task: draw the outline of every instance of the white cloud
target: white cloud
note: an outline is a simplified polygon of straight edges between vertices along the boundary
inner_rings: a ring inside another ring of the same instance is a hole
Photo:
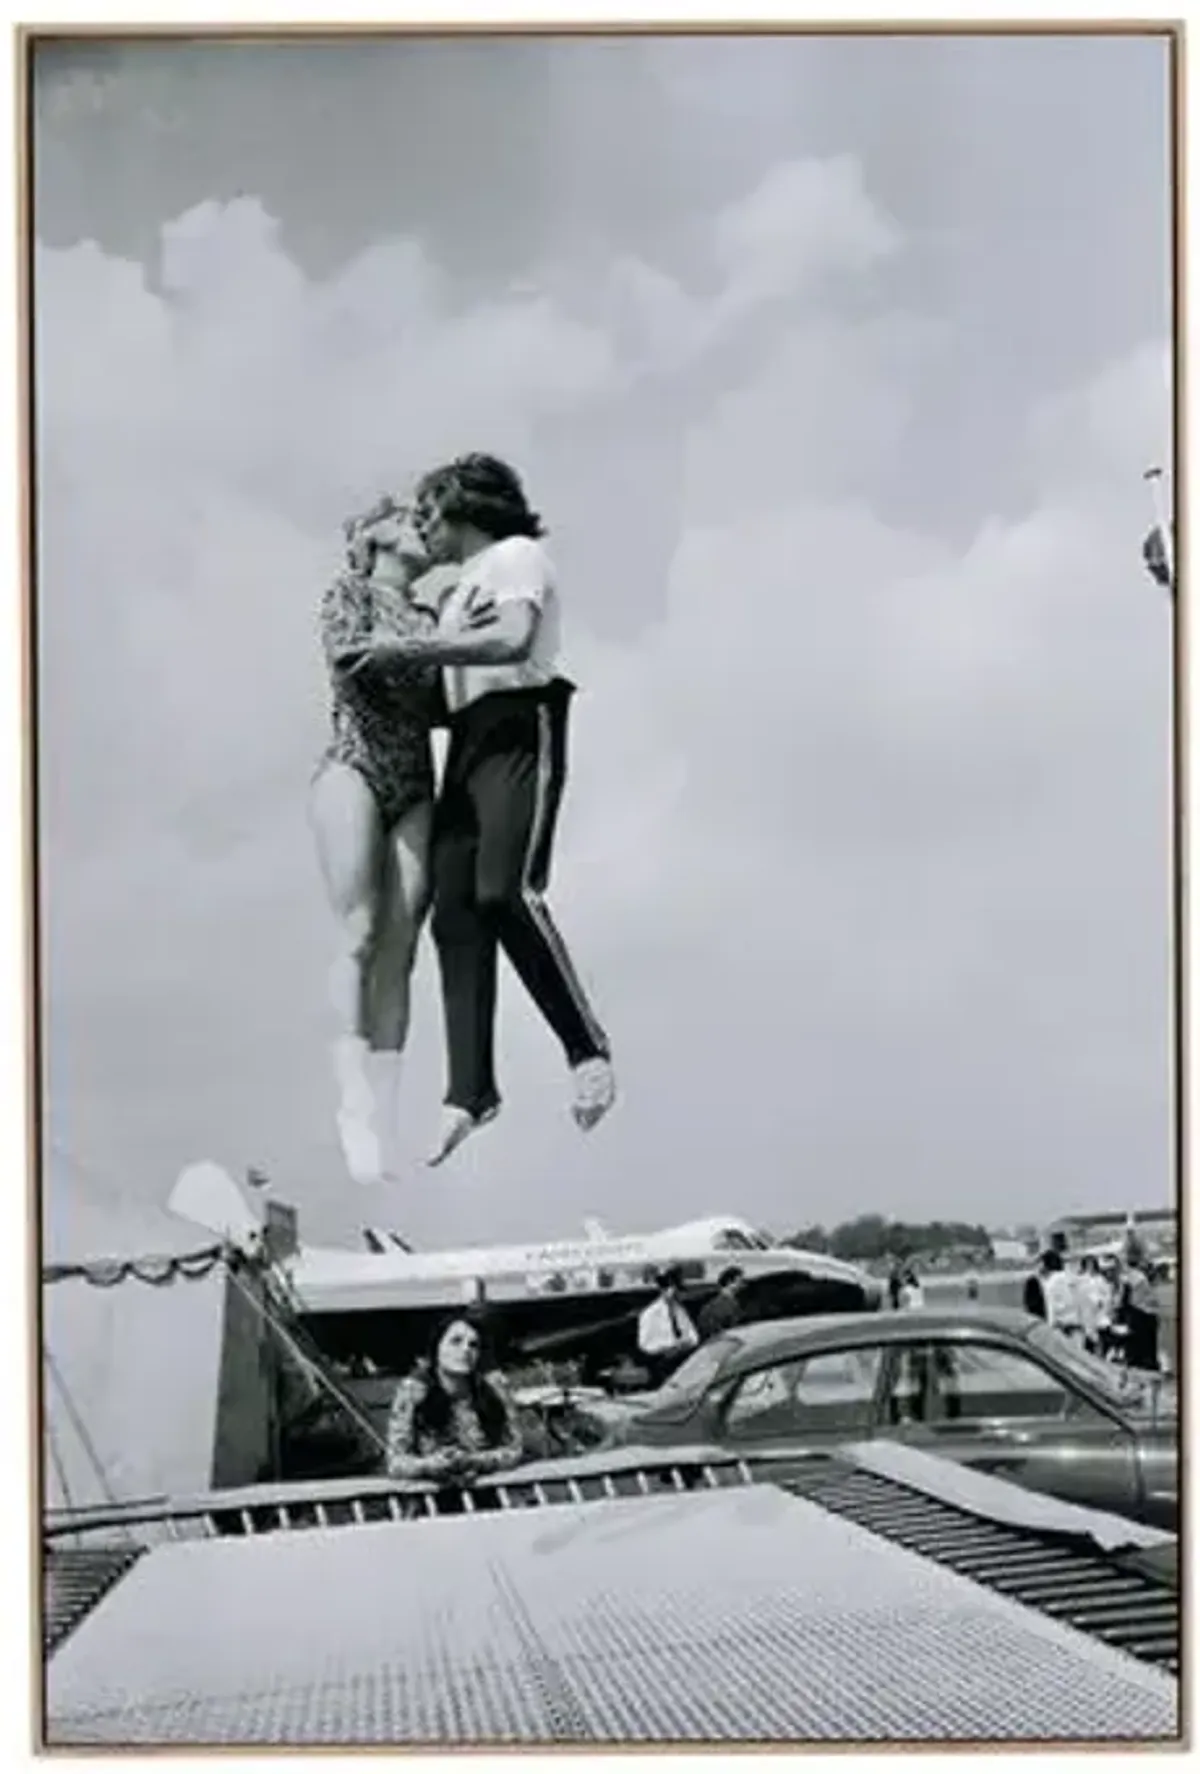
[[[324,918],[304,820],[304,791],[322,731],[312,614],[344,510],[464,441],[513,450],[537,486],[552,475],[548,420],[587,430],[616,407],[631,444],[666,386],[713,378],[690,433],[670,583],[641,585],[641,632],[617,645],[599,607],[571,608],[572,655],[582,681],[555,906],[620,1044],[622,1109],[589,1143],[565,1119],[560,1058],[514,987],[502,998],[507,1113],[434,1193],[421,1181],[400,1213],[417,1237],[456,1239],[575,1223],[586,1210],[638,1223],[731,1203],[782,1226],[859,1207],[1008,1216],[1054,1204],[1165,1191],[1166,612],[1137,561],[1142,490],[1128,466],[1163,417],[1162,352],[1150,347],[1030,417],[1030,459],[1042,490],[1018,521],[988,520],[964,549],[884,522],[869,493],[887,457],[913,446],[913,387],[942,315],[853,318],[828,274],[862,297],[899,238],[848,161],[782,166],[711,230],[715,288],[698,295],[676,271],[623,262],[574,307],[563,281],[464,308],[416,242],[379,242],[324,285],[302,277],[258,204],[204,205],[167,231],[161,296],[135,270],[88,247],[38,253],[51,1118],[162,1195],[176,1166],[202,1153],[273,1165],[313,1226],[343,1233],[381,1207],[349,1200],[338,1180],[324,1091]],[[410,1081],[415,1159],[436,1111],[441,1035],[430,956],[424,955]],[[598,482],[595,521],[622,523],[629,577],[640,582],[645,511],[609,512]]]
[[[714,224],[714,250],[729,279],[724,304],[733,311],[781,297],[808,294],[810,287],[831,274],[867,271],[899,247],[899,233],[880,213],[863,189],[861,167],[851,156],[825,161],[803,160],[777,165],[748,197],[719,213]]]

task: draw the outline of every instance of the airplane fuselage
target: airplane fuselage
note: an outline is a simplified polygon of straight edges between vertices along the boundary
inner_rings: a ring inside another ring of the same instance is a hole
[[[740,1305],[745,1319],[791,1316],[821,1311],[860,1309],[874,1299],[874,1284],[858,1269],[820,1254],[774,1245],[737,1219],[713,1219],[648,1235],[550,1241],[522,1246],[422,1253],[385,1247],[365,1252],[301,1251],[292,1267],[292,1287],[307,1328],[328,1355],[356,1365],[362,1361],[389,1374],[403,1372],[428,1346],[448,1313],[471,1304],[486,1304],[497,1358],[508,1364],[539,1359],[581,1359],[592,1369],[635,1352],[637,1316],[654,1293],[658,1275],[668,1264],[681,1270],[683,1303],[694,1311],[715,1291],[721,1272],[734,1265],[743,1272]]]

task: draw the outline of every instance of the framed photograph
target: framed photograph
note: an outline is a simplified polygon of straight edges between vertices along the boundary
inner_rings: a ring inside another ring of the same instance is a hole
[[[31,903],[35,909],[35,1392],[42,1748],[1180,1742],[1180,673],[1180,27],[879,26],[25,31],[22,37]]]

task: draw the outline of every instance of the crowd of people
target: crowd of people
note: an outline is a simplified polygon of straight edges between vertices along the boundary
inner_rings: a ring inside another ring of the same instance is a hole
[[[1075,1260],[1056,1242],[1041,1254],[1036,1270],[1026,1279],[1023,1300],[1025,1309],[1068,1336],[1079,1339],[1089,1351],[1143,1372],[1159,1372],[1163,1365],[1160,1301],[1147,1255],[1137,1240],[1128,1240],[1120,1256],[1102,1259],[1088,1253]]]
[[[1024,1282],[1021,1302],[1025,1311],[1079,1342],[1091,1353],[1144,1372],[1158,1372],[1170,1364],[1170,1351],[1164,1348],[1162,1304],[1152,1262],[1137,1237],[1128,1237],[1120,1254],[1071,1257],[1061,1236],[1055,1234]],[[924,1307],[925,1292],[915,1263],[896,1259],[890,1267],[885,1288],[889,1305],[896,1310]],[[977,1275],[966,1277],[967,1299],[977,1303],[981,1294]]]

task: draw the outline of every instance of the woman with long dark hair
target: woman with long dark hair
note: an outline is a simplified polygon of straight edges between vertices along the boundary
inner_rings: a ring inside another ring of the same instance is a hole
[[[383,639],[433,630],[437,618],[414,603],[411,588],[429,567],[405,507],[388,495],[345,525],[346,563],[325,592],[320,609],[320,635],[331,687],[331,736],[312,783],[310,811],[320,864],[339,932],[338,954],[329,979],[337,1025],[334,1058],[339,1094],[338,1129],[348,1171],[360,1183],[378,1182],[387,1174],[398,1109],[399,1067],[408,1032],[410,983],[419,933],[429,901],[429,853],[434,794],[431,727],[444,716],[437,667],[396,660],[364,663],[364,652]]]
[[[482,1337],[478,1324],[464,1315],[452,1318],[437,1335],[430,1357],[399,1383],[392,1403],[387,1432],[386,1471],[392,1478],[427,1481],[448,1486],[467,1484],[484,1474],[500,1472],[518,1464],[524,1456],[524,1443],[517,1415],[498,1376],[481,1372]]]

